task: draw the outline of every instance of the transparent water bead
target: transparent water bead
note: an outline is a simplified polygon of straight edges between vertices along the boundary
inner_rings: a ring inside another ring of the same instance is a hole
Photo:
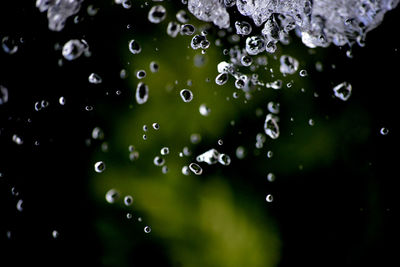
[[[15,40],[8,36],[4,36],[1,41],[2,48],[4,52],[11,55],[16,53],[18,50],[18,46]]]
[[[218,161],[220,153],[215,149],[211,149],[203,153],[196,157],[196,160],[199,162],[204,162],[210,165],[216,164]]]
[[[278,103],[276,103],[272,101],[270,101],[267,106],[269,112],[273,113],[274,114],[278,114],[280,111],[280,104]]]
[[[95,139],[100,140],[104,139],[104,131],[99,127],[95,127],[92,131],[92,138]]]
[[[56,239],[59,237],[59,232],[57,230],[53,230],[52,232],[52,236],[55,240]]]
[[[333,88],[334,94],[336,97],[344,101],[347,101],[351,95],[352,89],[352,88],[351,84],[346,82],[342,82]]]
[[[106,166],[104,162],[103,161],[99,161],[94,164],[94,170],[98,173],[100,173],[104,172],[105,168],[106,170]]]
[[[180,24],[179,24],[176,22],[172,21],[168,23],[167,29],[167,33],[170,37],[175,38],[178,34],[180,32],[181,28]]]
[[[264,130],[267,135],[271,138],[273,139],[277,139],[278,138],[280,133],[278,123],[277,124],[278,119],[277,117],[271,114],[268,114],[266,117],[264,125]]]
[[[150,71],[153,73],[155,73],[159,71],[159,66],[157,62],[153,61],[150,63]]]
[[[169,148],[167,147],[163,147],[160,152],[162,156],[163,155],[168,155],[169,153]]]
[[[61,105],[65,105],[66,104],[66,100],[65,97],[61,96],[59,99],[59,104]]]
[[[190,170],[188,166],[183,166],[181,171],[183,175],[187,176],[190,175]]]
[[[201,35],[195,35],[192,39],[191,41],[191,45],[192,49],[196,50],[197,49],[206,49],[210,46],[210,42],[207,40],[205,36]]]
[[[192,101],[193,97],[193,93],[188,89],[183,89],[180,91],[180,95],[183,101],[187,103]]]
[[[201,142],[201,135],[197,133],[192,133],[194,134],[191,134],[190,138],[190,142],[193,144],[197,144]]]
[[[252,58],[249,56],[245,55],[241,57],[241,64],[244,66],[250,66],[252,63]]]
[[[153,129],[155,130],[159,130],[160,126],[159,124],[155,122],[155,123],[152,124]]]
[[[165,164],[165,160],[161,157],[160,156],[156,156],[153,161],[154,165],[159,166],[163,166]]]
[[[23,139],[19,136],[17,134],[13,134],[12,139],[12,141],[18,145],[22,145],[23,143]]]
[[[223,165],[228,166],[226,165],[230,165],[231,161],[231,158],[227,155],[222,153],[220,154],[219,154],[218,158],[218,162]]]
[[[189,35],[187,36],[193,35],[195,31],[195,27],[193,25],[189,24],[186,24],[181,26],[180,33],[183,35]]]
[[[133,201],[133,200],[132,196],[128,195],[124,197],[124,202],[125,206],[129,206],[132,205]]]
[[[99,75],[95,73],[91,73],[88,78],[88,81],[93,84],[98,84],[102,83],[102,79]]]
[[[268,202],[272,202],[273,200],[273,196],[270,194],[269,193],[266,197],[266,201]]]
[[[189,22],[189,17],[186,11],[184,10],[179,10],[176,14],[176,19],[181,23],[185,23]]]
[[[248,22],[244,21],[236,21],[235,23],[236,33],[239,35],[248,35],[250,34],[252,30],[252,26]]]
[[[299,75],[302,77],[306,77],[308,75],[307,71],[303,69],[304,70],[300,70]]]
[[[116,202],[119,198],[120,197],[120,193],[115,189],[111,189],[108,191],[107,192],[105,196],[106,201],[111,204]]]
[[[380,130],[380,134],[385,136],[386,135],[389,133],[389,129],[385,127],[382,127]]]
[[[146,71],[144,70],[138,70],[136,74],[136,76],[138,79],[142,79],[146,77]]]
[[[291,74],[295,73],[298,69],[299,65],[299,62],[294,58],[290,56],[286,55],[282,55],[280,58],[280,72],[283,74]]]
[[[8,89],[2,85],[0,85],[0,105],[2,105],[8,102]]]
[[[268,173],[267,178],[268,181],[271,182],[275,181],[276,177],[273,173]]]
[[[150,226],[145,226],[144,229],[145,234],[146,233],[150,233],[152,229],[151,228]]]
[[[62,50],[62,54],[65,59],[70,60],[68,61],[74,60],[81,56],[84,51],[85,51],[86,47],[86,45],[79,40],[76,39],[72,39],[65,43]]]
[[[201,104],[199,108],[199,111],[202,116],[206,116],[210,115],[211,111],[211,109],[205,104]]]
[[[129,43],[128,45],[129,49],[132,54],[139,54],[141,51],[142,50],[140,45],[136,40],[132,39]]]
[[[250,55],[256,55],[264,51],[265,51],[265,41],[262,37],[258,36],[251,36],[246,39],[246,44],[245,49],[246,47],[246,52]]]
[[[190,163],[189,168],[195,175],[201,175],[203,173],[203,169],[196,163]]]
[[[152,23],[153,23],[157,24],[162,22],[166,17],[166,9],[161,5],[154,5],[150,10],[148,14],[148,20]]]
[[[135,95],[136,101],[139,104],[143,104],[147,102],[149,95],[149,90],[148,86],[144,83],[143,82],[139,82],[137,86]]]
[[[246,153],[246,151],[244,147],[243,146],[239,146],[238,148],[237,146],[236,153],[236,157],[239,159],[243,159],[245,157]]]
[[[227,82],[229,77],[227,73],[220,73],[220,74],[216,76],[215,81],[216,84],[219,85],[223,85]]]

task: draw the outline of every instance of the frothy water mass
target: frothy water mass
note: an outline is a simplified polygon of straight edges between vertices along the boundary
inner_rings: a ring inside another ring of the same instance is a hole
[[[69,265],[106,266],[281,266],[305,265],[396,266],[397,253],[389,244],[395,242],[397,226],[393,220],[397,195],[395,181],[398,141],[397,78],[400,44],[397,37],[398,0],[278,0],[34,0],[30,1],[8,1],[0,4],[0,199],[2,214],[0,225],[1,255],[0,266],[25,266],[34,264]]]

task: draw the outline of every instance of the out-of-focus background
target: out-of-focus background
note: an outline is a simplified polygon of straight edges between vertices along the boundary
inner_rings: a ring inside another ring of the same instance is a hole
[[[381,26],[368,34],[365,48],[353,47],[353,59],[346,56],[346,48],[309,49],[293,34],[290,45],[280,45],[274,55],[266,54],[268,71],[263,68],[255,70],[263,81],[283,80],[281,90],[263,88],[252,92],[249,100],[242,91],[235,88],[233,79],[223,86],[215,85],[218,63],[229,58],[222,51],[234,46],[222,37],[222,46],[215,45],[219,30],[188,15],[193,26],[207,29],[211,45],[204,54],[190,47],[191,36],[170,37],[166,33],[167,24],[184,5],[179,1],[166,1],[162,3],[167,9],[167,18],[160,24],[150,24],[146,18],[153,1],[133,1],[131,9],[126,9],[109,1],[92,1],[86,0],[76,17],[69,18],[63,32],[48,31],[46,15],[39,12],[32,1],[0,3],[0,38],[9,37],[18,44],[18,51],[11,55],[0,49],[0,84],[8,89],[8,102],[0,106],[0,240],[3,248],[0,252],[0,266],[16,266],[30,264],[109,266],[281,266],[398,266],[394,243],[399,235],[394,219],[397,212],[395,180],[397,176],[397,105],[399,42],[397,38],[399,9],[388,12]],[[212,148],[229,155],[232,161],[229,166],[201,164],[204,173],[199,176],[182,174],[182,167],[196,161],[196,156]],[[257,134],[262,133],[269,101],[280,103],[280,138],[273,140],[267,137],[262,149],[255,146]],[[92,55],[69,62],[64,60],[58,47],[71,39],[86,39]],[[279,71],[279,56],[286,53],[297,59],[309,75],[302,77],[297,73],[283,78]],[[149,101],[141,106],[136,103],[134,93],[139,80],[135,73],[142,68],[147,74],[143,80],[149,87]],[[353,89],[350,99],[345,102],[333,97],[332,87],[344,81],[351,82]],[[153,158],[160,155],[161,147],[169,147],[164,169],[154,165]],[[195,98],[189,103],[184,103],[179,95],[182,88],[190,88]],[[142,52],[134,55],[129,52],[128,44],[133,38],[141,44]],[[118,191],[120,197],[113,203],[107,203],[105,195],[111,189]],[[96,85],[88,83],[88,76],[93,72],[100,75],[104,82]],[[103,173],[95,172],[93,165],[102,160],[106,167]],[[202,103],[211,109],[209,116],[202,116],[198,110]],[[35,111],[35,102],[48,101],[48,107]],[[153,60],[159,65],[159,71],[153,74],[148,67]],[[89,16],[87,10],[90,5],[99,10],[95,16]],[[124,196],[132,196],[134,202],[129,206],[124,204]],[[95,127],[101,129],[101,138],[92,138]],[[22,144],[13,141],[14,134],[22,139]],[[380,133],[382,127],[390,130],[386,136]],[[238,147],[244,151],[244,157],[237,156]],[[201,137],[200,142],[193,142],[193,134]],[[65,105],[58,104],[61,96],[65,98]],[[269,193],[273,198],[272,203],[265,200]],[[121,69],[126,71],[126,78],[121,79]],[[152,123],[159,123],[159,130],[153,129]],[[276,180],[267,179],[271,172]]]

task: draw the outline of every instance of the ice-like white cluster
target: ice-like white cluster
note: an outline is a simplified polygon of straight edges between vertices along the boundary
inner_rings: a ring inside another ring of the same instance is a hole
[[[47,11],[48,22],[48,26],[50,30],[55,31],[60,31],[63,29],[67,19],[69,17],[76,14],[80,9],[83,0],[36,0],[36,7],[42,12]]]
[[[365,34],[379,25],[383,19],[384,14],[397,6],[400,0],[288,0],[236,0],[236,9],[243,15],[252,18],[256,26],[264,26],[261,33],[265,40],[265,44],[272,46],[279,41],[286,42],[289,31],[296,29],[301,33],[301,37],[304,44],[310,47],[325,47],[332,43],[339,46],[356,42],[362,45],[365,38]],[[218,26],[222,28],[229,28],[229,15],[226,8],[234,5],[235,1],[207,0],[189,0],[188,5],[189,11],[195,15],[198,19],[205,21],[211,21]]]

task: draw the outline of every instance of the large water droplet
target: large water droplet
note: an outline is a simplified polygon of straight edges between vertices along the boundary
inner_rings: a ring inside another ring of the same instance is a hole
[[[188,89],[184,89],[180,91],[180,95],[183,101],[187,103],[188,102],[192,101],[193,97],[193,93]]]
[[[94,170],[98,173],[102,173],[106,168],[105,163],[103,161],[99,161],[95,163],[94,166]]]
[[[278,138],[280,133],[279,131],[279,127],[277,123],[277,117],[271,114],[266,115],[266,119],[264,125],[264,130],[267,135],[273,139],[277,139]]]
[[[105,196],[107,202],[111,204],[116,202],[119,198],[120,197],[120,193],[115,189],[111,189],[108,191],[107,192]]]
[[[147,102],[149,95],[149,90],[148,86],[144,83],[143,82],[139,82],[136,89],[136,95],[135,93],[136,102],[139,104],[143,104]]]
[[[161,5],[154,5],[150,10],[148,14],[148,20],[152,23],[157,23],[155,24],[162,22],[166,17],[166,9]]]

